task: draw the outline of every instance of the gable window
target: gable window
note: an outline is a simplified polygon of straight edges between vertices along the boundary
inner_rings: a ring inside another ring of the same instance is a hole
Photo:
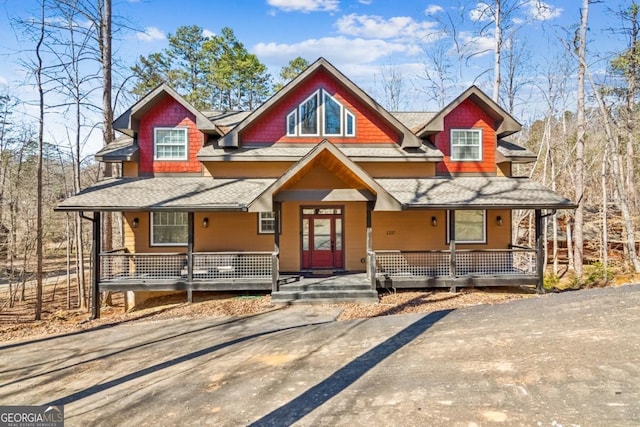
[[[486,243],[486,210],[456,210],[454,215],[455,219],[455,239],[456,243]],[[448,214],[448,222],[450,221],[450,217]]]
[[[187,160],[187,152],[188,128],[154,128],[154,156],[155,160]]]
[[[300,127],[300,135],[306,135],[313,136],[318,135],[318,91],[305,100],[299,107]]]
[[[182,246],[187,245],[188,237],[188,214],[185,212],[152,212],[151,231],[151,246]]]
[[[259,212],[258,223],[258,232],[261,234],[273,234],[275,231],[275,212]]]
[[[336,135],[338,136],[342,135],[342,126],[343,106],[330,95],[323,91],[324,119],[324,135]]]
[[[458,161],[477,161],[482,160],[482,133],[481,129],[464,129],[466,130],[453,129],[451,132],[451,160]]]
[[[356,133],[356,119],[355,115],[346,109],[343,104],[325,90],[318,90],[300,104],[286,116],[286,136],[346,136],[353,137]]]

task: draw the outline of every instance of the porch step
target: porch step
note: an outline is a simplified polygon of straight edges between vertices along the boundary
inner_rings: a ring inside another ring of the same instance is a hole
[[[319,303],[340,303],[344,302],[355,303],[378,303],[378,294],[376,290],[372,290],[364,274],[348,274],[322,278],[306,277],[297,282],[285,284],[280,286],[279,291],[272,293],[271,298],[273,303],[293,304],[304,303],[310,304]]]
[[[272,293],[271,300],[274,303],[285,304],[315,304],[338,303],[363,303],[374,304],[379,302],[377,291],[369,290],[318,290],[296,291],[284,291],[282,290]]]

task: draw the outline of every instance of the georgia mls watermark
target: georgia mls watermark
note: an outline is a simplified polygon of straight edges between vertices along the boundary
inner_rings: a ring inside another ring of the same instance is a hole
[[[58,406],[0,406],[0,427],[64,427],[64,407],[60,405]]]

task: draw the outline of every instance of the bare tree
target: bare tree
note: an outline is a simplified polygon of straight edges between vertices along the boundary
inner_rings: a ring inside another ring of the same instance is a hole
[[[574,266],[577,278],[581,282],[583,271],[583,260],[584,242],[583,231],[585,200],[584,196],[585,186],[585,164],[584,160],[585,156],[585,88],[586,54],[588,20],[589,4],[589,0],[583,0],[581,10],[580,8],[581,22],[575,36],[574,43],[576,45],[578,65],[577,86],[577,130],[575,156],[575,200],[578,206],[575,212],[574,223]]]
[[[402,73],[398,67],[394,65],[381,65],[380,70],[379,77],[375,79],[379,81],[383,91],[383,103],[386,109],[392,111],[399,111],[401,107],[404,98],[403,93],[404,81]]]

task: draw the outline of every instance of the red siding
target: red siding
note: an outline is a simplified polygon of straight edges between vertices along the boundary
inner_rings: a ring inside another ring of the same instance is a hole
[[[497,142],[494,126],[494,120],[477,105],[467,98],[444,118],[444,131],[440,133],[436,136],[436,146],[444,153],[444,161],[437,164],[437,173],[483,173],[496,174],[496,161],[495,154]],[[451,161],[450,156],[451,151],[450,140],[450,133],[451,129],[482,129],[482,161]]]
[[[203,135],[196,127],[195,116],[173,98],[167,97],[156,105],[141,118],[139,124],[138,139],[140,158],[140,174],[190,172],[201,172],[202,166],[195,156],[202,147]],[[154,127],[188,127],[188,161],[154,161]]]
[[[314,137],[286,137],[286,116],[303,101],[319,88],[323,88],[340,102],[351,112],[356,116],[356,137],[345,137],[327,136],[326,138],[334,143],[382,143],[399,142],[400,138],[399,132],[390,125],[349,91],[342,87],[340,83],[323,70],[319,70],[296,88],[295,92],[291,93],[259,117],[241,133],[240,140],[244,143],[272,143],[276,142],[305,143],[317,143],[326,137],[320,136]]]

